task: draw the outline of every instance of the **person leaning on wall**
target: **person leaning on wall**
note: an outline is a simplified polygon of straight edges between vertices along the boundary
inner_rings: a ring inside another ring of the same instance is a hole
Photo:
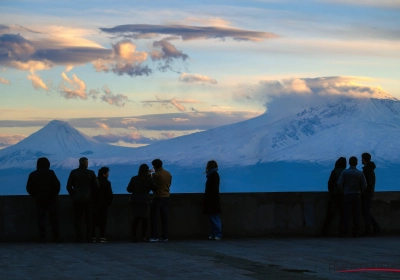
[[[58,196],[60,189],[60,183],[56,175],[53,170],[50,170],[50,162],[46,157],[42,157],[37,160],[37,170],[30,173],[27,183],[26,190],[31,196],[35,198],[37,213],[37,219],[40,237],[39,242],[44,243],[46,242],[46,222],[45,224],[46,213],[48,213],[51,222],[53,242],[61,242],[59,235],[58,220],[57,213],[58,209],[57,208]]]
[[[203,200],[203,213],[209,216],[210,228],[210,232],[209,239],[218,241],[222,239],[221,221],[220,217],[221,209],[219,192],[220,178],[218,171],[218,163],[214,160],[210,160],[207,164],[205,173],[207,178],[205,188],[205,192]]]

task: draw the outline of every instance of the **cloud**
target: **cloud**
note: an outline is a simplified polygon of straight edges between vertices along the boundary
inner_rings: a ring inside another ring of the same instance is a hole
[[[156,142],[157,142],[157,140],[153,138],[149,138],[144,136],[138,132],[133,132],[129,134],[114,134],[110,133],[103,135],[101,135],[93,136],[93,138],[101,142],[110,143],[116,143],[120,141],[122,141],[126,143],[139,144],[150,144]]]
[[[4,78],[0,77],[0,83],[5,84],[10,84],[10,81]]]
[[[28,80],[30,80],[31,81],[33,86],[36,90],[43,89],[47,91],[49,90],[49,88],[43,81],[39,76],[33,73],[32,74],[27,76]]]
[[[174,36],[180,37],[183,40],[210,39],[225,39],[230,38],[239,41],[262,41],[268,39],[278,38],[279,36],[273,33],[232,28],[226,27],[210,26],[206,27],[182,25],[161,25],[139,24],[129,24],[127,25],[121,25],[110,28],[100,28],[101,31],[119,36],[135,38],[136,39],[143,35],[154,34]]]
[[[122,107],[126,104],[125,103],[130,101],[126,95],[120,94],[113,94],[109,88],[107,87],[109,86],[104,85],[103,88],[104,95],[101,98],[102,101],[106,102],[111,105],[114,105],[118,107]]]
[[[86,85],[84,81],[80,79],[74,74],[72,75],[72,79],[70,79],[63,71],[61,75],[63,79],[63,81],[58,85],[58,90],[61,95],[62,96],[67,99],[78,99],[87,100],[86,87]]]
[[[177,136],[173,133],[169,132],[163,132],[165,133],[161,133],[159,134],[163,137],[161,138],[169,139],[171,139]]]
[[[18,34],[4,34],[0,36],[0,58],[7,58],[11,60],[28,60],[31,55],[35,52],[35,50],[31,42],[27,40],[23,37]]]
[[[0,147],[7,147],[15,144],[26,138],[26,136],[17,134],[16,135],[0,134]]]
[[[192,74],[182,73],[179,79],[180,82],[189,83],[200,83],[213,84],[217,84],[217,81],[207,76],[203,76],[198,74]]]
[[[190,121],[190,119],[182,118],[174,118],[172,119],[176,122],[183,122]]]
[[[109,131],[109,129],[110,129],[108,125],[104,123],[99,122],[97,123],[99,127],[103,128],[104,130]]]
[[[152,51],[150,54],[153,61],[164,61],[164,65],[162,65],[158,68],[162,71],[166,71],[165,70],[171,69],[171,65],[174,59],[181,59],[185,62],[189,57],[189,56],[181,51],[177,50],[176,47],[165,39],[162,40],[153,42],[153,47],[157,49],[157,50]]]
[[[97,72],[107,72],[111,71],[118,75],[126,74],[130,76],[147,76],[151,74],[152,70],[146,65],[141,64],[146,61],[148,57],[148,53],[143,51],[136,51],[136,45],[129,40],[123,40],[111,46],[113,49],[111,54],[105,58],[101,58],[93,62],[94,67]]]
[[[368,6],[386,8],[400,8],[400,2],[397,0],[317,0],[317,2],[324,2],[336,4],[343,4],[359,6]]]
[[[232,24],[228,21],[217,17],[206,18],[188,17],[181,21],[169,21],[168,23],[172,25],[191,25],[210,26],[227,27],[231,25]]]
[[[331,98],[339,97],[352,98],[372,98],[398,100],[391,96],[378,86],[372,86],[364,85],[361,83],[369,82],[373,79],[361,77],[336,76],[334,77],[302,78],[284,79],[280,81],[272,80],[260,81],[257,86],[248,88],[242,92],[240,99],[246,99],[252,102],[260,103],[265,105],[269,112],[276,112],[284,110],[290,110],[295,107],[303,106],[311,102],[317,102]]]
[[[128,124],[140,122],[146,121],[145,119],[135,118],[123,118],[121,121],[122,124]]]
[[[152,106],[152,104],[157,103],[164,107],[169,108],[175,107],[178,111],[182,111],[180,112],[186,111],[186,108],[181,104],[184,103],[201,103],[200,101],[189,99],[184,100],[180,100],[175,98],[164,100],[160,99],[157,97],[156,96],[156,100],[152,100],[140,101],[146,106]]]

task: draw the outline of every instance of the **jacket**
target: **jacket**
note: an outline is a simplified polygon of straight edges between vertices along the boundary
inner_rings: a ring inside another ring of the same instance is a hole
[[[337,184],[338,178],[339,180],[340,175],[345,168],[337,168],[333,169],[330,175],[328,182],[328,191],[333,194],[338,192]]]
[[[376,167],[375,163],[371,161],[372,162],[368,162],[362,169],[363,169],[363,173],[365,177],[367,185],[367,187],[364,192],[365,195],[368,195],[373,196],[375,188],[376,179],[375,172]]]
[[[55,199],[59,193],[60,189],[60,183],[54,171],[47,168],[39,168],[35,171],[31,172],[28,178],[26,189],[31,196],[35,197],[37,202],[41,202],[45,203]]]
[[[113,190],[112,192],[111,182],[106,178],[101,176],[97,178],[99,183],[99,189],[93,192],[93,201],[96,206],[101,207],[107,207],[111,205],[113,198]]]
[[[99,183],[95,174],[94,171],[87,169],[86,167],[80,166],[80,167],[71,171],[68,179],[67,186],[67,190],[69,194],[73,199],[74,201],[85,202],[91,202],[93,198],[93,192],[97,191],[100,188]]]
[[[204,197],[203,200],[203,212],[204,214],[213,215],[221,213],[221,209],[219,191],[220,177],[217,171],[213,171],[207,178]]]
[[[169,197],[170,195],[170,188],[172,181],[172,177],[170,173],[162,168],[158,168],[152,176],[153,181],[157,188],[155,192],[155,196],[156,198],[165,197]]]
[[[149,192],[151,191],[155,192],[156,188],[155,184],[154,184],[152,179],[150,177],[143,177],[136,176],[132,177],[128,185],[127,190],[130,193],[132,193],[131,198],[131,204],[134,205],[150,205],[150,199]]]
[[[338,189],[346,195],[346,194],[361,193],[365,190],[366,186],[366,181],[363,173],[354,166],[350,166],[350,167],[342,172],[339,178],[337,183],[338,187]]]

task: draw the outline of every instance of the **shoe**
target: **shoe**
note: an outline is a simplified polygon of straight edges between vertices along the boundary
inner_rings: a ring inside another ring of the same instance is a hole
[[[167,242],[169,241],[168,238],[162,238],[158,241]]]
[[[139,241],[142,242],[149,242],[149,239],[148,239],[144,237]]]
[[[102,237],[100,237],[99,242],[102,243],[107,243],[108,242],[106,238]]]
[[[92,239],[92,243],[96,243],[97,241],[96,237],[93,237]]]
[[[214,237],[214,240],[219,241],[223,240],[222,239],[221,237]]]
[[[208,238],[210,240],[214,240],[214,238],[211,234]]]
[[[157,238],[150,238],[149,242],[157,242],[160,240]]]

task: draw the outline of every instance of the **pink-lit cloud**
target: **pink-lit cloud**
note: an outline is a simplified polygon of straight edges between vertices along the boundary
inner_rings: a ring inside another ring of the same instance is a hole
[[[0,147],[7,147],[13,145],[26,138],[26,136],[17,134],[15,135],[4,134],[0,134]]]
[[[2,77],[0,77],[0,83],[3,84],[8,84],[6,85],[10,84],[10,81]]]
[[[113,94],[106,84],[104,85],[102,89],[104,94],[101,96],[101,100],[108,103],[108,104],[113,105],[118,107],[122,107],[127,103],[125,102],[130,102],[129,98],[125,95],[121,94]]]
[[[180,83],[181,82],[188,83],[194,83],[213,84],[217,84],[217,81],[214,79],[207,76],[200,75],[198,74],[194,74],[182,73],[179,78]]]
[[[27,79],[31,81],[33,86],[36,90],[43,89],[47,91],[49,90],[49,88],[40,77],[39,75],[33,73],[27,76]]]
[[[61,75],[63,79],[63,80],[58,86],[58,90],[61,95],[62,96],[67,99],[78,99],[87,100],[86,85],[84,81],[80,79],[74,74],[72,75],[72,79],[67,76],[63,71]]]
[[[191,104],[200,103],[202,102],[192,99],[185,99],[183,100],[175,98],[169,99],[164,100],[157,97],[156,96],[156,100],[152,100],[140,101],[146,106],[152,106],[152,104],[159,104],[167,108],[171,108],[175,107],[177,110],[182,112],[187,110],[186,109],[185,106],[181,104]]]

